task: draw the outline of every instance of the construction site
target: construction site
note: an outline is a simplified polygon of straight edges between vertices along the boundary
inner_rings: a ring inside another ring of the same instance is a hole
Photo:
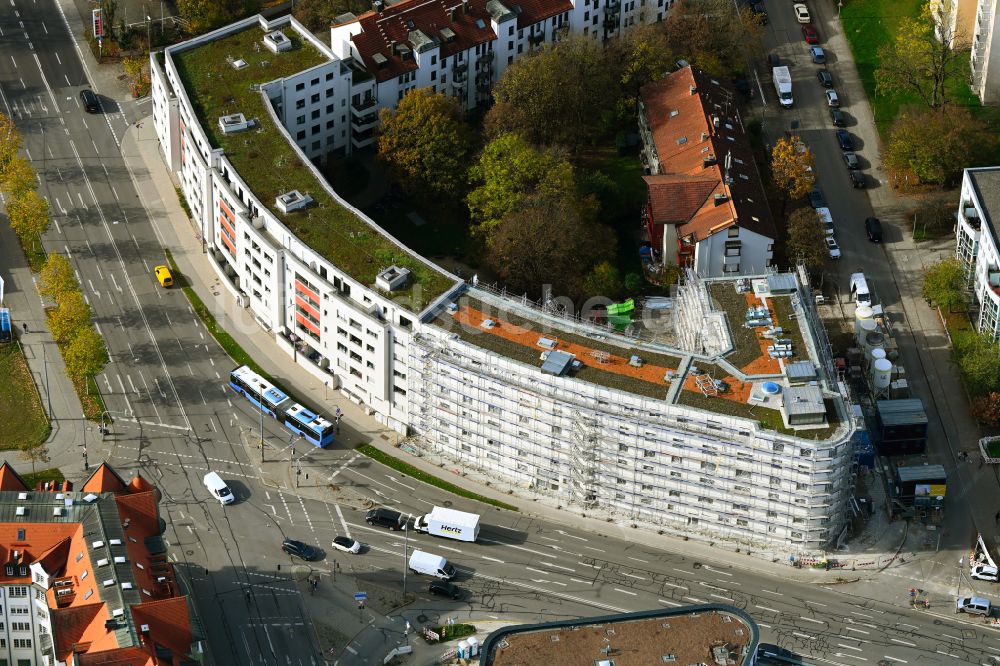
[[[852,437],[859,425],[836,367],[804,272],[702,281],[690,272],[673,298],[607,309],[607,318],[579,318],[552,307],[473,286],[441,307],[409,343],[411,421],[426,447],[465,467],[621,523],[753,547],[777,547],[801,555],[823,551],[845,540],[854,485]]]

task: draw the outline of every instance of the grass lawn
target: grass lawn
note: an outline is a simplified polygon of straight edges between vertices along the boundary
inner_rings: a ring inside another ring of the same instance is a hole
[[[880,89],[876,96],[875,71],[878,65],[877,54],[879,47],[890,42],[901,19],[905,17],[917,17],[922,5],[921,0],[846,0],[841,11],[841,24],[852,51],[859,74],[872,108],[879,134],[884,138],[900,107],[920,102],[915,96],[904,94],[888,94]]]
[[[22,478],[29,489],[34,489],[38,482],[58,481],[62,481],[66,478],[58,468],[50,468],[52,469],[41,470],[35,473],[20,474]]]
[[[755,329],[749,329],[743,326],[748,305],[743,294],[738,294],[731,283],[714,283],[709,285],[709,291],[714,305],[718,306],[726,313],[735,349],[730,355],[726,356],[726,360],[738,368],[742,368],[760,356],[761,352]]]
[[[725,414],[758,422],[761,427],[805,439],[821,440],[829,438],[839,426],[839,419],[832,400],[825,401],[829,426],[819,429],[799,430],[788,428],[784,425],[780,412],[757,405],[733,401],[685,390],[680,392],[677,403],[719,414]]]
[[[445,480],[422,471],[403,461],[385,453],[375,447],[366,444],[356,447],[357,451],[380,463],[405,474],[415,479],[456,495],[477,501],[503,509],[516,512],[520,510],[515,506],[477,494],[455,485]]]
[[[0,450],[13,450],[29,448],[45,441],[50,431],[50,425],[28,366],[19,345],[11,343],[0,345],[0,375],[5,379],[0,384],[0,422],[3,426],[0,430]]]

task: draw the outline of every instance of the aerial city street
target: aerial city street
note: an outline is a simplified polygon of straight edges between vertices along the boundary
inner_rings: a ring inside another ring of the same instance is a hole
[[[1000,85],[988,71],[997,7],[992,3],[778,0],[246,0],[12,0],[0,4],[0,544],[3,561],[0,666],[70,665],[691,664],[873,666],[1000,663],[1000,244],[991,213],[1000,214],[1000,139],[994,129]]]

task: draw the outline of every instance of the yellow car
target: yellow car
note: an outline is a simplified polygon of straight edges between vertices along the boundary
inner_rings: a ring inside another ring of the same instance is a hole
[[[166,287],[172,286],[173,282],[172,276],[167,266],[159,265],[154,268],[155,275],[161,286]]]

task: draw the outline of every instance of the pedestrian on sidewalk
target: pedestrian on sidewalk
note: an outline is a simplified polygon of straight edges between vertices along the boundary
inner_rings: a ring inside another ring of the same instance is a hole
[[[23,329],[24,334],[28,333],[28,324],[25,322],[22,323]]]

